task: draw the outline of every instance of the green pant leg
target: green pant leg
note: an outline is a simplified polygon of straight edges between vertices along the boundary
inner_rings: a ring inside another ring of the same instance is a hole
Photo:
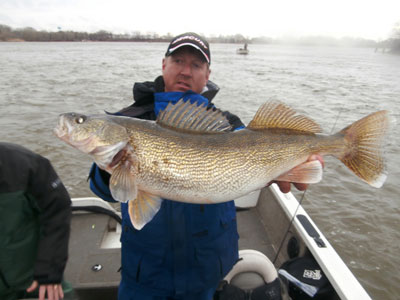
[[[74,295],[74,291],[72,285],[67,281],[63,280],[61,284],[62,284],[62,287],[64,294],[65,299],[73,299]]]
[[[18,299],[18,297],[17,292],[10,289],[5,291],[0,291],[0,299],[3,300],[14,300]]]

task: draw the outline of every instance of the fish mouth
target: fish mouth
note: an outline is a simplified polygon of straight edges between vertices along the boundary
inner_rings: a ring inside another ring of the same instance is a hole
[[[73,126],[68,122],[67,121],[64,115],[60,115],[58,124],[57,125],[53,130],[53,133],[59,138],[67,142],[66,137],[70,135],[73,129]]]

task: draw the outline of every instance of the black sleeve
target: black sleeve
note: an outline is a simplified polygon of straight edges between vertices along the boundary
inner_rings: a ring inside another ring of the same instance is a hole
[[[59,283],[61,282],[68,256],[68,245],[70,229],[71,215],[71,201],[67,191],[49,161],[43,157],[39,157],[30,177],[28,192],[36,199],[39,210],[39,216],[41,227],[40,237],[34,271],[34,277],[40,284],[53,283]]]
[[[236,130],[240,128],[240,129],[245,127],[245,126],[242,122],[239,117],[227,111],[225,111],[224,114],[227,118],[229,122],[232,126],[232,131]]]

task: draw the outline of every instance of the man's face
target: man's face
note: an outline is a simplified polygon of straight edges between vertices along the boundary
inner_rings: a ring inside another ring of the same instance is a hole
[[[173,54],[163,59],[162,68],[162,72],[165,85],[165,92],[181,91],[184,92],[188,90],[191,90],[196,93],[201,93],[209,78],[210,72],[208,64],[204,59],[199,51],[190,46],[186,46],[176,50]]]

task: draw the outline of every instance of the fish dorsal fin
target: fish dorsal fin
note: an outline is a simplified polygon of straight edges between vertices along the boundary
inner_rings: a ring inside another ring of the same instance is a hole
[[[159,113],[156,122],[161,126],[176,129],[187,131],[206,132],[214,132],[229,131],[231,130],[231,126],[227,118],[223,113],[223,112],[215,108],[209,108],[204,104],[199,105],[195,102],[191,104],[190,100],[186,101],[180,100],[175,104],[169,103],[165,109]]]
[[[321,128],[316,122],[309,118],[305,116],[298,114],[295,110],[284,104],[278,101],[271,101],[263,104],[258,110],[252,121],[251,121],[247,127],[249,129],[257,130],[270,129],[274,128],[277,129],[286,129],[299,131],[313,133],[318,133],[322,132]]]

